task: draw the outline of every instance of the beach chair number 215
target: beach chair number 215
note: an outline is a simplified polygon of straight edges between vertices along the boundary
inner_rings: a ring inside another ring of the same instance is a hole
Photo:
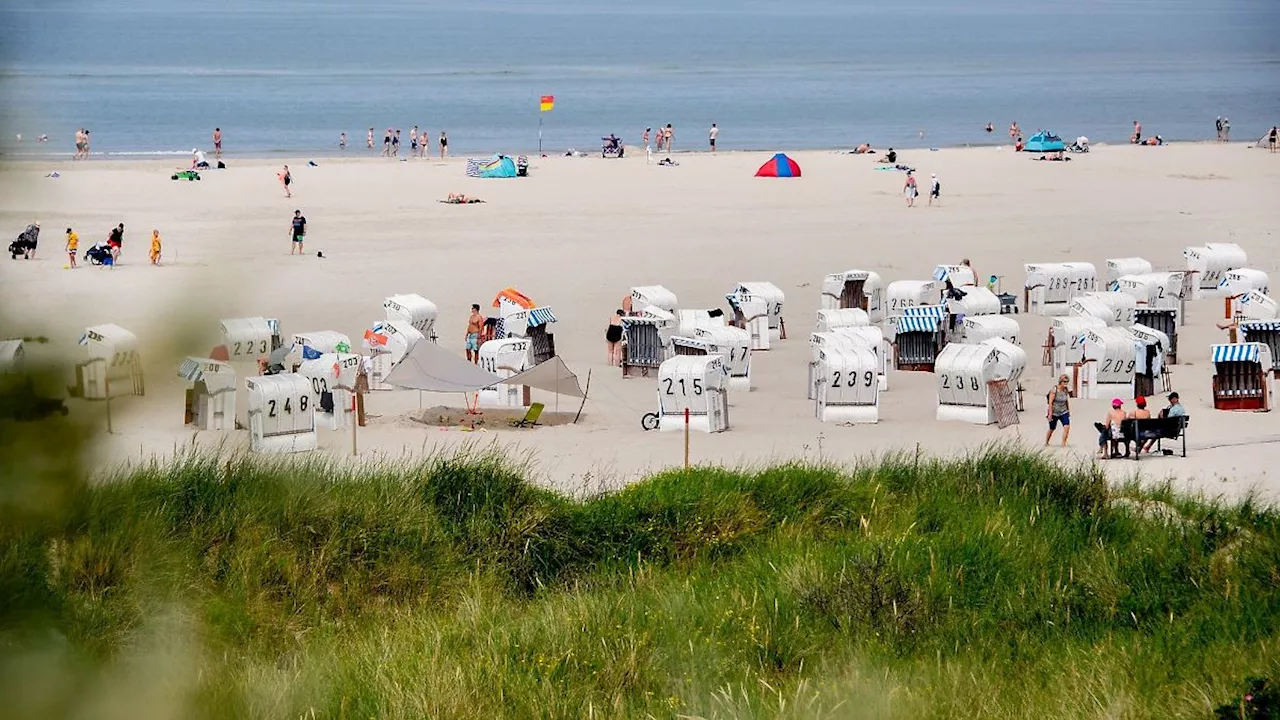
[[[688,396],[685,379],[679,379],[665,378],[666,386],[665,395],[674,395],[673,387],[678,383],[681,396]],[[694,396],[699,396],[703,394],[703,387],[701,378],[694,378],[691,382]]]

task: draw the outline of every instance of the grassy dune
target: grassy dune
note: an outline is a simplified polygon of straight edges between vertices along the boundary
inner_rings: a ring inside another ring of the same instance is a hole
[[[661,475],[613,495],[575,501],[535,488],[500,459],[478,455],[353,470],[319,460],[191,457],[88,487],[66,467],[4,461],[0,524],[0,690],[9,717],[339,718],[714,717],[1204,717],[1239,694],[1248,675],[1272,675],[1280,664],[1280,513],[1251,505],[1216,506],[1132,488],[1116,493],[1088,469],[1065,471],[1035,458],[991,448],[970,458],[938,463],[898,456],[851,472],[799,464],[746,473],[706,468]]]

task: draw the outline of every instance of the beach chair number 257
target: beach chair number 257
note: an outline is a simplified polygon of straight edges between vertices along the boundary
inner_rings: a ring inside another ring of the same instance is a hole
[[[678,382],[681,396],[688,396],[685,379],[675,380],[671,378],[665,378],[666,386],[665,395],[674,395],[673,386]],[[694,396],[699,396],[703,394],[703,388],[701,379],[695,377],[691,382]]]

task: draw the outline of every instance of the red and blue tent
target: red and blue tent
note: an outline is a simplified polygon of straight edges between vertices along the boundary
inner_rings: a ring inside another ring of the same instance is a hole
[[[801,168],[796,162],[783,153],[778,153],[760,167],[755,176],[758,177],[801,177]]]

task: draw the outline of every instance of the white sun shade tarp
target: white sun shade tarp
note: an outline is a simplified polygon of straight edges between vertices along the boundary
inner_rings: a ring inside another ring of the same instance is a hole
[[[511,376],[503,380],[504,384],[525,386],[570,397],[585,399],[585,394],[582,389],[577,376],[567,366],[559,356],[554,357],[529,369]]]
[[[509,381],[483,369],[435,343],[429,342],[419,342],[387,376],[384,382],[392,386],[430,392],[471,392]]]

